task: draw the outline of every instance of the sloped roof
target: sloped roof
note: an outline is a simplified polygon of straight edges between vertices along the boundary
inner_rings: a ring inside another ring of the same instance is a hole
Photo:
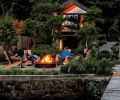
[[[65,14],[69,14],[74,13],[83,14],[87,13],[88,10],[89,9],[80,3],[74,0],[69,0],[62,4],[63,8],[64,6],[64,12]]]

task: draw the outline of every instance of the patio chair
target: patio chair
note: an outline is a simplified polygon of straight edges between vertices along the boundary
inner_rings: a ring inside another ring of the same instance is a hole
[[[26,49],[25,51],[24,49],[24,55],[23,59],[22,59],[24,64],[27,66],[33,65],[32,64],[32,62],[31,61],[27,59],[26,54],[27,53],[31,55],[31,53],[32,55],[31,50]]]
[[[5,54],[6,59],[8,62],[9,63],[5,65],[6,68],[10,68],[18,66],[21,66],[21,59],[18,60],[14,62],[11,62],[11,61],[6,51],[4,50],[3,49],[4,56]]]
[[[60,54],[57,54],[55,60],[57,64],[57,65],[62,64],[66,65],[67,64],[69,63],[68,58],[70,57],[66,56],[65,58],[60,58]]]
[[[41,58],[36,55],[32,55],[32,53],[31,50],[24,50],[24,54],[23,61],[25,64],[25,65],[30,66],[34,64],[32,63],[35,63],[39,61],[40,59]],[[31,56],[32,56],[32,59],[28,59],[27,55],[25,54],[27,53]],[[33,60],[34,58],[34,62]]]

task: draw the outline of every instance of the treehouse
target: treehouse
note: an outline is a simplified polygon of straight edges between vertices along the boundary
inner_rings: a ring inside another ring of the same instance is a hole
[[[64,7],[64,11],[63,11],[64,13],[63,18],[67,19],[62,23],[60,30],[58,31],[62,36],[62,38],[60,38],[59,43],[59,49],[63,49],[64,46],[67,46],[71,48],[75,48],[74,46],[76,45],[73,45],[77,43],[76,34],[77,36],[77,30],[82,27],[83,27],[83,25],[85,22],[85,15],[87,14],[88,8],[83,5],[80,3],[74,0],[69,0],[65,2],[62,6]]]

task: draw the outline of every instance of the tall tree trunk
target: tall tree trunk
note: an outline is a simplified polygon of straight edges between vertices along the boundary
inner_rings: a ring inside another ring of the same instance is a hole
[[[87,40],[85,46],[86,44],[86,48],[88,48],[88,43]]]
[[[32,49],[34,49],[35,45],[36,47],[37,40],[36,39],[37,37],[32,36],[34,37],[33,40],[33,44],[31,48]]]
[[[3,53],[5,56],[9,64],[11,64],[10,58],[9,57],[7,53],[8,47],[7,45],[3,44],[2,48],[3,46]]]
[[[52,29],[52,37],[53,47],[55,47],[55,38],[54,29]]]

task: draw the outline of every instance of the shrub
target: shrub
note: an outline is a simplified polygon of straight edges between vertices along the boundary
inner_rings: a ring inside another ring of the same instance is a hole
[[[63,73],[67,73],[76,74],[77,72],[77,70],[80,65],[80,63],[76,61],[72,62],[70,62],[70,63],[61,67],[60,72]]]
[[[29,75],[34,75],[35,74],[35,70],[29,69],[25,70],[24,69],[22,74]]]
[[[92,82],[88,82],[86,85],[86,87],[88,95],[89,95],[95,98],[95,100],[99,100],[100,99],[103,92],[103,88],[105,88],[102,86],[104,85],[99,82],[95,81],[90,81]]]
[[[54,56],[58,53],[60,53],[60,51],[55,49],[54,47],[51,47],[47,45],[39,44],[38,47],[33,48],[32,51],[33,54],[36,54],[42,57],[43,56],[46,54],[52,54]]]
[[[68,63],[67,65],[65,65],[60,68],[60,72],[63,73],[68,73],[69,65]]]
[[[61,67],[61,71],[62,73],[66,73],[77,74],[75,73],[80,74],[84,74],[82,73],[86,74],[91,73],[95,73],[96,67],[96,61],[97,63],[96,59],[88,60],[90,59],[85,59],[81,61],[75,61]]]
[[[78,73],[94,73],[96,68],[95,61],[96,63],[96,59],[88,60],[90,59],[84,59],[81,63],[77,70],[78,70]]]
[[[75,62],[69,64],[68,73],[76,74],[77,72],[77,70],[80,65],[80,63],[75,61]]]
[[[0,69],[0,75],[5,75],[5,71]]]
[[[12,74],[11,70],[4,70],[4,73],[2,74],[7,75],[12,75]]]
[[[58,71],[53,70],[49,70],[47,71],[43,71],[43,73],[41,74],[46,75],[58,75]],[[39,74],[40,74],[40,73],[39,72]]]
[[[15,75],[19,75],[23,74],[23,71],[19,69],[15,68],[14,68],[10,70],[11,74]]]
[[[34,75],[35,74],[35,70],[28,69],[26,70],[22,70],[18,68],[12,68],[14,69],[6,70],[0,70],[0,75]]]
[[[58,75],[59,71],[51,70],[42,71],[38,71],[30,69],[23,70],[16,68],[12,68],[14,69],[6,70],[0,70],[0,75]]]
[[[100,60],[99,60],[97,64],[96,74],[101,75],[110,75],[112,72],[112,67],[114,66],[111,60],[109,59],[104,58]]]
[[[103,59],[101,58],[111,59],[112,57],[112,56],[109,51],[103,50],[104,51],[99,51],[97,55],[97,59]]]

